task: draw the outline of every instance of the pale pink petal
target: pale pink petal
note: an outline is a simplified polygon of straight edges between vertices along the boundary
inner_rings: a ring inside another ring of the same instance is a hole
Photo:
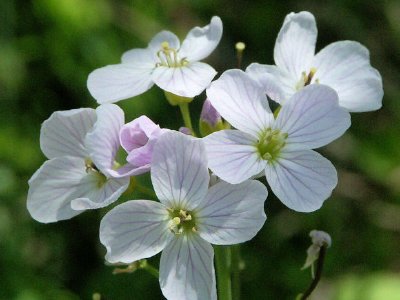
[[[262,227],[266,219],[264,211],[264,203],[267,198],[268,193],[266,188],[261,182],[253,180],[249,180],[240,184],[232,185],[224,182],[220,182],[212,186],[209,190],[206,197],[196,210],[196,221],[197,225],[196,229],[201,237],[212,244],[223,245],[228,245],[240,243],[247,241],[253,238]]]
[[[313,67],[317,70],[314,76],[320,83],[325,84],[335,89],[339,96],[339,104],[352,112],[359,112],[375,110],[381,108],[383,95],[382,80],[378,71],[370,66],[369,51],[362,45],[353,41],[340,41],[329,45],[320,51],[315,57],[313,63]]]
[[[105,104],[100,106],[96,109],[97,121],[92,131],[86,136],[85,143],[86,147],[91,159],[97,168],[105,175],[109,176],[109,170],[113,169],[116,155],[120,145],[119,136],[119,132],[124,123],[124,112],[116,104]]]
[[[214,253],[212,246],[201,238],[196,234],[186,235],[177,236],[162,252],[160,263],[160,285],[164,296],[168,299],[212,300],[217,300],[216,289],[216,283],[214,267],[213,263]]]
[[[304,88],[298,92],[287,102],[282,107],[278,115],[274,128],[278,129],[282,132],[288,134],[285,148],[293,150],[298,150],[318,148],[327,144],[341,136],[350,127],[350,114],[343,108],[338,105],[338,99],[337,94],[333,89],[323,85],[317,84],[312,84]]]
[[[244,72],[240,70],[228,70],[222,74],[220,78],[212,83],[207,90],[207,96],[211,103],[222,116],[225,119],[236,128],[247,133],[257,137],[262,130],[269,127],[273,120],[273,116],[268,105],[267,99],[262,88]]]
[[[303,11],[299,13],[291,13],[287,15],[285,19],[276,41],[274,51],[274,58],[276,65],[299,79],[300,79],[302,72],[307,72],[312,66],[310,65],[314,56],[317,33],[316,23],[314,17],[311,13]]]
[[[278,161],[272,164],[268,164],[265,172],[267,180],[274,194],[288,207],[294,210],[302,212],[309,212],[314,211],[320,208],[325,200],[330,196],[337,183],[337,174],[335,169],[331,162],[317,153],[311,150],[286,153],[282,153]]]
[[[158,85],[161,89],[179,96],[192,98],[198,95],[208,87],[211,81],[217,73],[212,67],[207,64],[199,62],[191,62],[186,65],[181,67],[172,67],[160,66],[156,68],[152,74],[152,79],[156,85]]]
[[[208,189],[209,177],[206,154],[202,140],[193,138],[187,135],[174,131],[170,131],[162,134],[154,148],[152,161],[151,176],[153,186],[159,200],[167,206],[171,208],[184,208],[188,210],[194,209],[205,196]]]
[[[133,64],[122,64],[110,65],[97,69],[90,73],[87,82],[87,86],[92,96],[96,99],[99,104],[109,103],[113,103],[118,101],[136,96],[145,92],[153,86],[153,82],[151,78],[151,74],[155,66],[155,65],[152,66],[146,63],[141,64],[140,62]]]
[[[264,160],[260,159],[255,145],[257,141],[253,136],[236,130],[222,130],[209,135],[203,138],[206,148],[208,160],[208,165],[212,172],[222,179],[232,184],[240,183],[261,172],[265,167],[266,162]]]
[[[174,235],[169,229],[169,224],[170,218],[167,210],[165,206],[157,202],[148,200],[132,200],[117,206],[107,213],[102,220],[100,226],[100,241],[107,249],[106,260],[112,263],[122,262],[123,263],[130,263],[144,258],[148,258],[157,254],[170,242]]]
[[[84,139],[86,135],[92,128],[96,120],[95,110],[90,108],[83,108],[81,109],[74,109],[66,111],[59,111],[55,112],[42,124],[40,136],[40,145],[43,152],[49,159],[57,157],[69,155],[84,158],[88,155],[84,145]]]
[[[203,59],[210,55],[214,50],[217,46],[222,36],[223,27],[222,22],[220,18],[214,15],[211,20],[210,24],[204,27],[194,27],[187,35],[180,48],[179,53],[182,58],[185,58],[189,61],[198,61]]]

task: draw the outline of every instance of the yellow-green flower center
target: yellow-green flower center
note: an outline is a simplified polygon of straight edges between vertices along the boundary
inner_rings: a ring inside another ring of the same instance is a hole
[[[85,163],[86,173],[90,174],[96,177],[96,179],[95,181],[98,188],[100,188],[106,183],[107,179],[107,177],[102,173],[99,170],[90,158],[86,158],[85,161]]]
[[[168,42],[165,41],[161,43],[161,48],[157,53],[158,59],[159,57],[159,61],[156,65],[156,67],[163,66],[173,68],[183,67],[189,63],[186,58],[179,59],[178,52],[176,49],[170,47]]]
[[[277,129],[268,128],[260,134],[258,143],[256,145],[260,158],[267,161],[268,163],[272,163],[278,158],[282,148],[286,145],[286,140],[289,134],[281,132]]]
[[[313,67],[314,68],[311,68],[309,73],[307,75],[306,72],[302,72],[301,77],[301,78],[297,84],[296,85],[296,90],[299,90],[308,85],[311,84],[312,81],[316,72],[317,72],[317,69]],[[314,80],[316,81],[314,82],[319,83],[319,80],[317,79]]]
[[[170,227],[171,232],[177,235],[183,234],[187,234],[192,233],[197,231],[196,227],[195,216],[193,212],[188,211],[180,209],[172,209],[168,211],[171,219],[169,229]]]

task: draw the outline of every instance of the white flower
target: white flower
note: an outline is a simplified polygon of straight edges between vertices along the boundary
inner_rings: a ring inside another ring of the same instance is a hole
[[[370,65],[369,52],[363,45],[353,41],[341,41],[330,44],[315,55],[315,49],[317,34],[316,22],[313,15],[308,12],[300,12],[287,15],[277,38],[274,51],[274,59],[277,66],[254,63],[247,68],[246,72],[263,85],[268,84],[271,80],[279,82],[284,94],[279,97],[270,97],[281,104],[292,96],[295,92],[312,83],[321,83],[335,89],[339,97],[339,105],[352,112],[361,112],[375,110],[381,108],[383,95],[382,80],[379,72]]]
[[[93,209],[103,207],[117,200],[130,184],[127,175],[133,175],[132,166],[128,165],[114,171],[114,161],[119,145],[119,130],[125,121],[122,110],[112,103],[98,107],[96,110],[88,108],[54,112],[42,125],[40,139],[41,149],[48,159],[34,174],[29,181],[29,187],[27,203],[28,210],[34,219],[41,222],[48,223],[71,218],[87,209]]]
[[[338,105],[337,93],[331,88],[321,85],[311,85],[301,90],[282,106],[276,120],[270,110],[264,91],[245,73],[239,70],[228,70],[207,89],[207,95],[212,104],[223,117],[238,130],[224,130],[216,132],[204,138],[210,169],[223,180],[233,184],[239,183],[264,171],[268,182],[276,196],[288,207],[298,211],[308,212],[318,209],[329,196],[337,183],[337,175],[334,167],[330,162],[319,154],[311,150],[325,145],[342,135],[350,125],[350,114]]]
[[[215,273],[213,263],[213,249],[210,244],[226,245],[244,242],[255,236],[265,222],[264,203],[267,196],[267,190],[260,182],[250,180],[235,186],[221,181],[209,188],[209,176],[205,151],[202,141],[180,133],[171,131],[162,135],[155,146],[151,172],[151,177],[154,189],[160,202],[145,200],[135,200],[126,202],[116,207],[106,214],[100,224],[100,239],[107,249],[106,259],[112,263],[120,262],[128,263],[153,256],[163,250],[160,262],[160,286],[165,297],[173,300],[186,299],[216,299]]]
[[[141,94],[150,89],[154,83],[164,90],[179,96],[192,98],[202,92],[210,83],[216,73],[212,67],[199,61],[207,57],[217,47],[222,35],[222,23],[219,17],[214,16],[211,20],[210,24],[202,28],[196,27],[190,31],[181,45],[176,35],[168,31],[162,31],[156,35],[145,49],[133,49],[124,53],[121,59],[121,64],[111,65],[95,70],[89,75],[87,85],[91,94],[100,104],[115,102]]]

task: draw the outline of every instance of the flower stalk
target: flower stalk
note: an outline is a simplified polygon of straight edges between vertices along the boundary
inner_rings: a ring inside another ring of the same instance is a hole
[[[231,248],[226,246],[215,246],[214,248],[216,269],[217,277],[217,284],[218,300],[232,300],[232,291],[231,274],[230,269],[231,271]]]

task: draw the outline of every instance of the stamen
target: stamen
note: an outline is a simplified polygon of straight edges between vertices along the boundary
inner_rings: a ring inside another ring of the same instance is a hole
[[[179,59],[178,52],[175,48],[170,48],[169,42],[165,41],[161,43],[161,49],[157,52],[157,56],[159,60],[160,61],[156,63],[156,67],[165,66],[165,67],[174,68],[181,67],[186,65],[189,63],[186,58]]]
[[[259,154],[262,159],[268,161],[266,162],[271,163],[278,158],[282,148],[286,145],[286,140],[289,134],[280,132],[279,130],[275,129],[268,128],[260,135],[258,143],[256,145]]]

